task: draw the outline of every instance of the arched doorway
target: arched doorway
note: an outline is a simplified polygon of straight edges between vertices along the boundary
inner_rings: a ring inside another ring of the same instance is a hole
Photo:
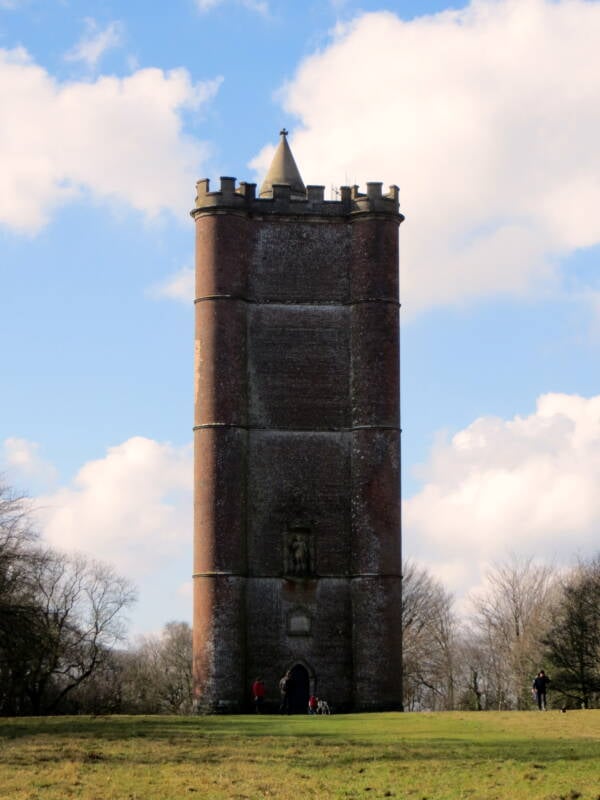
[[[290,694],[290,701],[291,713],[296,714],[303,714],[307,713],[310,683],[308,670],[301,664],[295,664],[290,671],[292,684]]]

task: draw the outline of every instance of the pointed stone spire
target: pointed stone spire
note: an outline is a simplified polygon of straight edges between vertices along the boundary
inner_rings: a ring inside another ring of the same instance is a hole
[[[285,128],[280,131],[281,138],[266,176],[262,184],[259,195],[262,199],[272,197],[274,184],[279,184],[289,185],[291,189],[291,196],[304,198],[306,194],[306,189],[287,141],[288,132]]]

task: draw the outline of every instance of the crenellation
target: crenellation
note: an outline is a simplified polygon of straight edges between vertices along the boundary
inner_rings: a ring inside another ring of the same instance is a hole
[[[309,185],[306,187],[307,193],[307,199],[309,203],[315,203],[319,204],[324,202],[324,195],[325,187],[321,185]]]
[[[209,193],[209,188],[210,182],[208,178],[197,180],[196,185],[196,194],[195,203],[197,208],[202,203],[202,199]]]
[[[221,187],[220,192],[225,200],[229,200],[232,198],[235,192],[235,188],[236,178],[232,177],[220,176],[220,185]]]
[[[382,182],[367,182],[367,197],[373,202],[379,201],[382,197]]]
[[[397,191],[382,195],[382,182],[369,182],[367,185],[367,194],[358,193],[357,187],[352,187],[352,213],[359,213],[394,214],[400,217],[401,222],[403,217],[399,212],[399,207],[397,187],[394,187]]]
[[[273,200],[276,202],[288,204],[291,202],[291,187],[287,184],[273,184],[272,189]]]
[[[239,185],[238,189],[238,193],[242,195],[247,201],[251,201],[255,199],[256,195],[256,190],[257,186],[256,183],[250,183],[242,181]]]
[[[403,218],[399,211],[399,192],[397,186],[391,185],[387,194],[383,194],[381,182],[368,182],[366,193],[360,193],[358,185],[340,187],[338,200],[325,200],[325,187],[321,185],[308,185],[302,194],[293,191],[289,184],[273,184],[271,197],[256,197],[256,183],[240,182],[236,189],[236,178],[223,176],[220,180],[220,191],[210,191],[209,179],[199,180],[196,185],[197,191],[195,207],[190,213],[193,218],[200,214],[212,213],[219,208],[235,209],[254,215],[286,214],[308,216],[341,217],[369,213],[383,214]]]

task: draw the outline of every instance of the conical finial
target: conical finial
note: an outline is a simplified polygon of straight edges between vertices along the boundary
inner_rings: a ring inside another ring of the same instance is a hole
[[[262,184],[259,195],[262,199],[272,197],[273,193],[273,185],[278,184],[290,185],[291,196],[304,198],[306,194],[306,189],[300,174],[287,140],[288,131],[283,127],[280,133],[281,138],[266,176]]]

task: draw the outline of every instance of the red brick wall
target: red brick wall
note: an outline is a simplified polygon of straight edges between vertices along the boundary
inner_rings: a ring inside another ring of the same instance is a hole
[[[399,376],[397,206],[374,207],[326,203],[311,209],[305,204],[244,200],[230,194],[209,194],[196,212],[197,248],[195,459],[195,680],[200,710],[240,710],[248,703],[250,682],[259,674],[266,680],[268,701],[278,702],[277,682],[285,670],[298,662],[307,666],[313,690],[339,709],[399,707],[401,702]],[[296,535],[306,544],[308,572],[290,574],[290,543]]]

